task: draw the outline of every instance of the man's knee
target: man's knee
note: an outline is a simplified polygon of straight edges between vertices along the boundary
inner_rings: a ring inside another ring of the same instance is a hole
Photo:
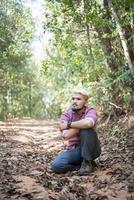
[[[60,162],[57,162],[55,159],[52,163],[52,171],[54,171],[56,173],[61,173],[62,166]]]
[[[89,139],[89,134],[91,138],[91,136],[95,137],[96,133],[94,129],[89,128],[87,129],[81,129],[80,132],[80,137],[84,138],[82,137],[87,138],[88,137]]]
[[[66,167],[67,163],[65,163],[65,159],[63,163],[62,161],[64,160],[60,159],[62,160],[56,159],[54,161],[53,159],[52,166],[52,171],[56,173],[65,173],[66,171]]]
[[[52,171],[56,173],[58,173],[60,168],[59,164],[57,164],[57,163],[53,161],[52,164]]]

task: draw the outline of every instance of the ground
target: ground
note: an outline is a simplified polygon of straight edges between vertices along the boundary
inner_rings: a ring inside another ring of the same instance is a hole
[[[97,128],[102,147],[102,153],[99,159],[96,160],[97,165],[89,176],[80,177],[77,175],[77,171],[64,174],[56,174],[51,171],[51,162],[55,155],[65,147],[61,139],[57,121],[49,120],[50,121],[28,119],[18,120],[16,119],[4,122],[0,122],[0,196],[0,200],[46,200],[109,200],[130,200],[134,199],[134,190],[133,157],[133,143],[132,136],[134,128],[133,117],[127,117],[120,120],[117,127],[117,123],[115,120],[109,127],[109,121],[100,122]]]

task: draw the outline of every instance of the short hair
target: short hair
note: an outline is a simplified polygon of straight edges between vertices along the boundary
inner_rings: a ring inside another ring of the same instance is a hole
[[[89,94],[87,90],[85,88],[81,87],[77,88],[79,87],[77,87],[72,90],[72,94],[75,93],[80,94],[84,96],[87,101],[89,97]]]

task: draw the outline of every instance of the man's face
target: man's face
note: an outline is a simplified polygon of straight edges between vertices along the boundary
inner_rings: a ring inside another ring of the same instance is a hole
[[[84,96],[78,93],[74,93],[72,96],[72,108],[77,109],[75,110],[82,109],[84,107],[87,101]]]

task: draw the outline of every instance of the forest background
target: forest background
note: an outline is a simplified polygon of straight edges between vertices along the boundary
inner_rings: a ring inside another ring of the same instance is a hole
[[[90,100],[90,104],[97,108],[99,114],[108,117],[113,117],[133,111],[134,107],[134,28],[134,0],[90,0],[70,0],[44,1],[44,15],[42,15],[44,31],[52,34],[48,48],[44,50],[44,58],[38,64],[34,61],[32,51],[30,47],[34,37],[36,27],[29,8],[26,4],[27,1],[17,0],[12,0],[4,1],[0,0],[0,83],[0,119],[5,120],[11,118],[20,118],[24,117],[39,118],[58,118],[62,110],[68,106],[70,102],[70,94],[71,88],[75,85],[84,85],[88,90],[91,96]]]

